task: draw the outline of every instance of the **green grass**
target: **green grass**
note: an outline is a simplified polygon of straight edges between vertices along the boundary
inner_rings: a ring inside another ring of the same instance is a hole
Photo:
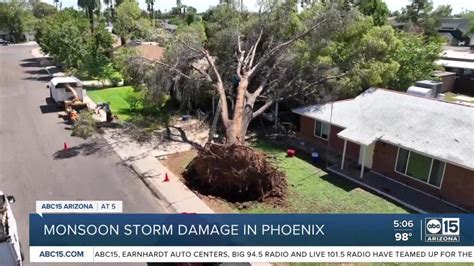
[[[445,93],[444,100],[449,102],[453,102],[457,100],[454,98],[458,95],[455,94],[450,92],[446,92],[448,93]]]
[[[305,160],[296,157],[292,158],[287,158],[285,149],[273,145],[265,141],[260,141],[252,145],[257,149],[261,150],[270,156],[275,157],[275,163],[280,169],[286,173],[288,182],[288,202],[287,206],[281,207],[276,207],[272,205],[261,203],[255,203],[240,212],[258,213],[407,213],[407,210],[387,200],[369,192],[342,177],[329,174]]]
[[[87,91],[87,95],[96,103],[101,102],[105,102],[110,101],[110,107],[114,115],[116,115],[122,120],[126,120],[131,116],[130,110],[130,106],[127,100],[127,96],[131,94],[135,94],[133,87],[129,86],[122,87],[118,87],[103,89],[96,89]]]

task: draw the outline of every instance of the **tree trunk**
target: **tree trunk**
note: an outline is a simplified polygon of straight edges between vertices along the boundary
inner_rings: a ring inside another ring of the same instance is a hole
[[[226,135],[227,139],[226,143],[230,145],[236,143],[245,144],[245,137],[250,123],[252,119],[254,100],[247,99],[245,92],[247,91],[248,83],[248,78],[243,76],[237,89],[237,94],[234,111],[234,115],[232,120],[230,120],[230,124],[226,131]]]
[[[110,3],[111,19],[112,20],[111,23],[113,24],[115,21],[115,12],[113,2],[112,0]]]
[[[250,108],[249,111],[245,111],[242,116],[241,123],[237,123],[233,120],[230,120],[230,125],[228,129],[226,131],[226,144],[230,145],[235,144],[245,144],[245,138],[247,133],[248,127],[252,119],[252,111]]]
[[[237,88],[237,94],[235,102],[234,110],[234,114],[227,129],[227,135],[226,133],[227,140],[227,144],[241,143],[242,145],[245,141],[245,136],[246,130],[243,130],[243,122],[246,101],[245,100],[245,92],[247,91],[248,83],[248,77],[242,77]]]
[[[90,28],[92,36],[94,33],[94,16],[93,11],[89,11],[88,14],[89,12],[88,16],[89,15]]]

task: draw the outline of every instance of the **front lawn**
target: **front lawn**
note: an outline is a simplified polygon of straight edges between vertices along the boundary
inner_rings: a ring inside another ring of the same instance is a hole
[[[344,178],[326,172],[306,161],[297,157],[287,158],[285,149],[276,146],[264,141],[259,141],[254,144],[255,148],[260,149],[268,155],[275,158],[275,163],[280,169],[286,173],[288,184],[288,206],[275,208],[266,204],[256,203],[241,211],[245,212],[256,213],[282,212],[287,213],[407,213],[407,210],[387,200],[369,192]]]
[[[386,199],[371,193],[344,178],[326,172],[306,161],[297,157],[291,158],[287,158],[285,149],[274,145],[266,141],[259,141],[251,145],[255,148],[264,152],[269,156],[274,158],[275,165],[287,175],[288,187],[287,206],[275,206],[270,204],[260,203],[256,203],[234,204],[218,199],[203,197],[204,201],[214,209],[219,212],[267,213],[407,213],[407,210]],[[185,154],[179,156],[174,156],[167,159],[166,165],[180,165],[171,169],[176,174],[180,176],[186,165],[192,158]]]
[[[127,120],[130,116],[130,105],[128,101],[127,102],[127,97],[132,94],[136,94],[132,86],[124,86],[122,87],[118,87],[103,89],[98,89],[88,90],[87,94],[95,103],[104,102],[110,102],[110,107],[114,115],[116,115],[122,120]]]

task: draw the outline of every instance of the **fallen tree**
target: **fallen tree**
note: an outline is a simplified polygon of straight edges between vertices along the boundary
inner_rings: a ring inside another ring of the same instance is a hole
[[[303,102],[318,102],[334,98],[343,89],[358,90],[365,80],[360,77],[355,85],[347,79],[357,70],[370,77],[388,76],[384,71],[374,74],[373,69],[388,69],[382,62],[388,61],[384,52],[387,48],[380,43],[391,42],[390,37],[383,40],[376,39],[374,46],[369,38],[364,39],[366,28],[359,32],[354,26],[362,22],[370,26],[371,22],[364,18],[358,11],[336,1],[313,5],[299,14],[296,0],[284,1],[275,0],[264,6],[259,15],[222,10],[233,6],[221,5],[209,14],[205,25],[194,24],[179,30],[167,50],[164,58],[159,61],[152,61],[142,58],[131,60],[130,69],[135,82],[146,84],[151,98],[177,93],[190,95],[203,87],[210,88],[219,100],[218,114],[225,133],[223,144],[207,144],[190,164],[185,173],[187,181],[202,193],[220,196],[233,201],[261,200],[284,196],[286,183],[282,173],[278,171],[266,160],[264,155],[246,147],[245,138],[250,122],[263,113],[277,101],[293,98]],[[365,41],[366,50],[350,50],[351,54],[336,53],[346,42],[350,43],[353,39]],[[341,58],[347,56],[351,66],[339,67],[334,57]],[[392,36],[393,31],[378,27],[381,36]],[[377,62],[376,68],[360,69],[373,61]],[[347,38],[342,34],[346,31],[350,32]],[[339,38],[340,43],[332,41]]]

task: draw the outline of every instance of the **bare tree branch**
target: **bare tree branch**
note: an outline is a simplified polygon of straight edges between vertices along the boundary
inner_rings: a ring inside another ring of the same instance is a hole
[[[212,82],[213,82],[213,81],[210,75],[206,72],[199,68],[194,66],[195,65],[192,65],[193,69],[197,71],[202,75],[205,76],[206,80]]]
[[[253,63],[255,56],[257,48],[261,40],[261,38],[263,34],[263,30],[261,30],[257,39],[257,40],[253,46],[250,52],[251,53],[250,60],[246,65],[246,69],[247,71],[251,68],[252,68]]]
[[[182,40],[180,38],[179,41],[181,43],[189,49],[193,51],[204,55],[205,54],[203,50],[198,49],[191,46]]]
[[[254,101],[262,92],[268,84],[268,82],[276,67],[278,66],[279,61],[277,58],[277,60],[273,66],[269,69],[259,87],[252,93],[252,97]]]
[[[327,21],[327,19],[323,19],[323,20],[318,23],[317,23],[307,30],[299,34],[287,41],[279,44],[271,49],[271,50],[263,55],[257,63],[253,66],[251,70],[249,70],[249,75],[251,75],[267,60],[277,52],[284,48],[285,48],[293,43],[298,40],[304,37]]]
[[[274,99],[272,98],[271,98],[267,100],[263,106],[262,106],[257,110],[252,113],[252,119],[260,115],[266,110],[274,103]]]
[[[222,102],[222,107],[221,118],[226,129],[229,125],[229,113],[226,96],[224,85],[220,74],[214,62],[214,61],[206,50],[203,51],[203,52],[206,59],[210,65],[217,79],[217,83],[215,86],[216,89]]]
[[[188,79],[193,80],[198,80],[184,73],[178,69],[176,67],[160,61],[158,60],[153,60],[140,56],[136,56],[138,57],[135,57],[149,62],[153,64],[156,64],[164,66],[171,70]]]
[[[238,37],[238,49],[239,55],[238,53],[237,59],[238,63],[236,71],[238,77],[241,78],[241,74],[242,74],[241,70],[242,66],[245,56],[245,51],[242,50],[241,43],[240,34]]]
[[[241,37],[242,36],[238,35],[238,51],[240,54],[244,52],[242,49],[241,44]]]

